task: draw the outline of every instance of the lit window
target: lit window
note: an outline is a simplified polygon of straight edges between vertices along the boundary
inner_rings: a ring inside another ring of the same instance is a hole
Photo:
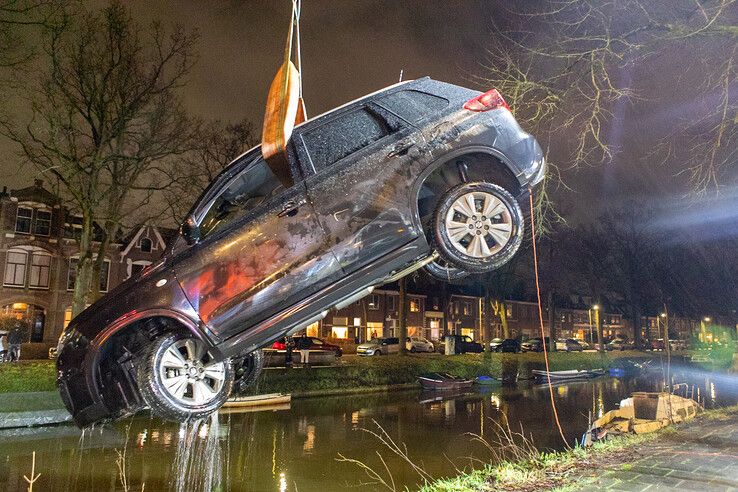
[[[51,257],[49,254],[41,253],[34,253],[32,256],[30,269],[29,282],[29,288],[48,288],[49,285]]]
[[[70,307],[65,310],[64,314],[64,318],[63,327],[66,328],[71,321],[72,319],[72,311],[71,307]]]
[[[353,326],[360,327],[361,325],[361,318],[355,317],[354,319]]]
[[[471,314],[471,306],[469,302],[464,302],[463,309],[463,313],[464,315],[468,315]]]
[[[420,303],[418,299],[412,298],[411,297],[409,304],[409,308],[410,312],[419,312],[420,310]]]
[[[36,218],[34,230],[34,234],[42,236],[49,236],[51,227],[51,211],[36,210]]]
[[[17,211],[17,214],[15,231],[19,233],[30,234],[31,230],[31,226],[33,210],[31,208],[19,207]]]
[[[333,338],[344,339],[348,338],[348,328],[346,327],[338,327],[334,326],[331,330],[331,335]]]
[[[151,252],[153,247],[153,244],[150,238],[142,238],[140,241],[140,250],[143,252]]]
[[[28,255],[25,251],[9,250],[7,254],[5,272],[3,285],[7,286],[22,287],[25,285],[26,268]]]

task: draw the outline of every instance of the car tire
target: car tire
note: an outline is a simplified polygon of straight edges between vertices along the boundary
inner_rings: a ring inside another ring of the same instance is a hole
[[[203,418],[218,410],[230,395],[234,381],[234,374],[230,360],[215,362],[206,351],[204,342],[192,336],[175,333],[167,333],[155,339],[147,346],[137,364],[137,375],[139,390],[144,401],[154,414],[162,419],[182,422],[193,419]]]
[[[382,355],[381,351],[377,350],[372,354],[375,356],[380,356]]]
[[[265,362],[264,355],[260,349],[252,352],[238,362],[234,367],[235,373],[235,391],[238,393],[243,393],[257,381],[263,370]]]
[[[424,266],[423,270],[433,278],[437,280],[449,283],[463,279],[470,275],[470,273],[464,271],[454,266],[447,263],[444,259],[439,257],[430,263]]]
[[[495,270],[509,261],[518,250],[522,241],[524,224],[522,210],[513,196],[503,188],[494,184],[483,182],[461,184],[451,189],[441,197],[434,216],[434,245],[443,261],[467,273],[485,273]]]

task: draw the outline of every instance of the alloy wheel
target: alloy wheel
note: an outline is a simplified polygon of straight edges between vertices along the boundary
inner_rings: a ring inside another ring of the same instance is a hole
[[[452,245],[460,252],[471,257],[482,259],[490,257],[499,252],[512,238],[514,229],[513,218],[510,210],[498,197],[490,193],[482,191],[472,191],[457,198],[447,212],[445,219],[445,223]]]
[[[226,380],[226,362],[222,361],[218,362],[212,360],[208,354],[204,344],[199,340],[188,338],[174,341],[164,352],[158,369],[163,388],[170,398],[182,404],[190,406],[201,406],[209,404],[219,396]]]

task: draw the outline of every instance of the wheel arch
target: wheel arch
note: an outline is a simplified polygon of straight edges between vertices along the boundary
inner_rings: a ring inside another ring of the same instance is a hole
[[[131,387],[130,378],[119,379],[127,369],[118,366],[119,358],[127,351],[133,356],[140,353],[145,344],[164,332],[176,332],[190,334],[203,341],[214,356],[221,357],[220,353],[194,321],[183,314],[169,309],[150,309],[129,314],[120,317],[109,325],[94,338],[90,345],[92,357],[88,357],[86,374],[89,388],[94,388],[98,397],[103,399],[107,407],[116,402],[108,401],[112,391],[116,390],[124,394],[138,394],[138,388]],[[106,388],[104,382],[108,372],[115,373],[115,377],[122,386],[128,380],[128,387]],[[108,365],[108,359],[112,356],[116,356]]]
[[[523,193],[523,186],[512,170],[512,165],[503,153],[493,148],[482,146],[470,146],[461,148],[446,154],[436,160],[425,169],[415,181],[411,192],[413,212],[413,218],[417,221],[416,225],[427,234],[428,230],[424,222],[434,211],[441,194],[452,187],[463,182],[458,167],[457,163],[466,159],[466,182],[485,181],[499,185],[516,197]]]

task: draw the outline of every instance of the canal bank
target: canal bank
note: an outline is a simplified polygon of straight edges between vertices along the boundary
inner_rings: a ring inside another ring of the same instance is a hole
[[[409,354],[405,356],[355,357],[345,361],[340,360],[332,366],[294,369],[272,368],[265,370],[257,385],[252,389],[252,393],[269,393],[278,392],[313,395],[352,391],[357,388],[384,388],[415,383],[419,375],[431,372],[447,372],[460,376],[472,378],[482,376],[530,378],[533,370],[545,368],[543,353],[508,354],[494,353],[443,356],[438,354]],[[55,369],[53,361],[23,361],[19,363],[0,364],[0,393],[55,391]],[[551,370],[608,368],[616,359],[626,359],[638,362],[662,358],[664,354],[631,351],[600,353],[595,352],[577,353],[556,352],[549,355]]]
[[[451,478],[439,480],[421,488],[421,492],[473,492],[491,490],[523,490],[527,492],[550,490],[615,490],[619,491],[672,490],[734,490],[738,488],[738,405],[708,411],[689,422],[668,427],[650,434],[622,436],[595,443],[590,449],[579,448],[553,453],[528,450],[526,459],[506,461]]]

